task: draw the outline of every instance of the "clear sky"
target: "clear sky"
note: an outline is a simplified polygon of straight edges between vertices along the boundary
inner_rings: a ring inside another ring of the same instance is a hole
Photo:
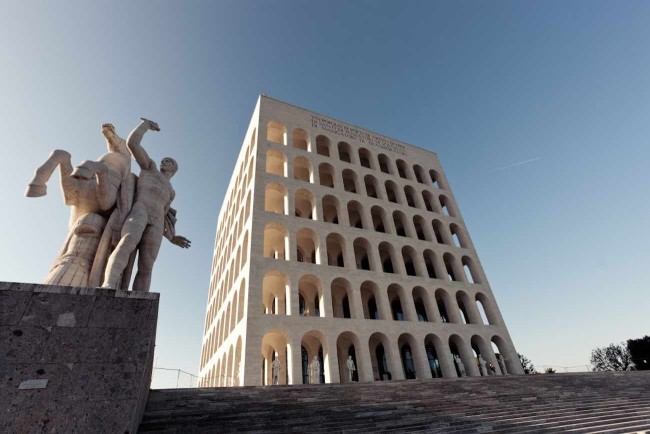
[[[264,94],[438,152],[517,349],[538,365],[587,365],[591,348],[650,334],[649,235],[650,147],[650,3],[642,1],[393,1],[209,1],[67,2],[3,1],[0,16],[0,144],[5,163],[0,175],[0,280],[41,282],[66,235],[68,216],[55,175],[45,198],[29,199],[22,196],[28,179],[53,148],[70,150],[75,163],[101,155],[105,148],[99,125],[111,121],[124,138],[142,115],[158,122],[163,130],[143,143],[156,160],[168,155],[178,158],[180,169],[174,180],[179,232],[194,241],[189,252],[165,242],[154,271],[153,289],[161,294],[156,365],[197,372],[217,215],[258,94]],[[154,386],[174,385],[177,378],[157,374]]]

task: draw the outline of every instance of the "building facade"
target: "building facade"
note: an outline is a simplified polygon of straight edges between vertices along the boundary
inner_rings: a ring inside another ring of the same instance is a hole
[[[523,373],[519,359],[468,232],[436,154],[261,95],[256,106],[220,212],[214,250],[200,366],[200,387],[273,384],[273,361],[277,356],[275,370],[278,384],[299,384],[314,382],[382,381],[392,379],[451,377]],[[350,374],[348,358],[353,361],[355,370]],[[320,375],[309,375],[314,366]]]

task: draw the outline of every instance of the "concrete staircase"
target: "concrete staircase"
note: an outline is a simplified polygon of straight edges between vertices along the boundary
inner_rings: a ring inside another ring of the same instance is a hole
[[[381,382],[345,384],[190,389],[151,390],[139,432],[178,433],[252,432],[384,432],[480,433],[485,432],[512,433],[632,433],[650,431],[650,371],[618,373],[543,374],[537,375]]]

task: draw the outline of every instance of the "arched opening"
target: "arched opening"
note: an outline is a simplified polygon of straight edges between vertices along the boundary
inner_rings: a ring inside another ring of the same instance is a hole
[[[378,154],[378,159],[379,165],[381,172],[385,173],[390,174],[392,173],[391,168],[390,160],[387,156],[383,154]]]
[[[410,179],[408,168],[408,166],[403,160],[399,159],[396,162],[397,169],[400,177],[406,179]]]
[[[328,195],[323,197],[322,201],[323,211],[323,220],[328,223],[339,224],[339,201],[333,196]]]
[[[264,231],[264,257],[282,260],[288,260],[286,253],[288,250],[288,239],[287,230],[280,224],[273,223],[271,224],[267,224]]]
[[[234,372],[234,383],[233,385],[238,387],[243,385],[243,368],[241,359],[242,353],[242,341],[241,337],[238,337],[236,345],[234,355],[234,366],[233,364]]]
[[[440,340],[436,335],[430,334],[425,337],[425,349],[427,357],[429,367],[432,378],[442,378],[443,376],[442,370],[439,357],[436,348],[437,345],[440,345]]]
[[[437,202],[433,194],[426,190],[422,192],[422,196],[423,202],[427,211],[434,212],[438,212],[437,205],[436,207],[436,202]]]
[[[378,185],[377,180],[374,176],[370,175],[366,175],[364,178],[364,182],[367,196],[370,197],[374,198],[378,198]]]
[[[407,237],[407,229],[406,216],[400,211],[393,211],[393,218],[395,227],[396,235],[400,236]]]
[[[385,213],[382,207],[376,206],[371,207],[371,216],[373,228],[376,232],[386,233],[385,217]]]
[[[283,152],[273,149],[271,149],[266,152],[266,171],[267,173],[285,177],[287,176],[287,159]]]
[[[331,233],[326,238],[328,265],[332,266],[345,267],[344,254],[345,248],[344,250],[345,243],[343,238],[339,234]]]
[[[396,372],[397,367],[394,361],[389,359],[388,350],[390,347],[388,338],[382,333],[376,332],[370,336],[368,345],[371,358],[371,362],[373,370],[373,378],[377,381],[383,381],[392,380],[393,374],[392,372]]]
[[[262,344],[261,353],[262,357],[261,372],[261,385],[281,385],[292,384],[293,374],[291,371],[291,365],[287,362],[291,359],[291,348],[288,337],[285,333],[278,330],[272,330],[265,334],[262,340]],[[278,361],[275,370],[273,365],[276,358]]]
[[[437,220],[433,220],[432,223],[432,227],[436,240],[437,244],[448,244],[449,246],[449,241],[447,238],[446,234],[445,227],[441,221]]]
[[[496,366],[497,362],[493,352],[483,339],[483,338],[477,335],[471,337],[470,343],[474,358],[474,363],[478,368],[479,376],[488,376],[497,374]]]
[[[312,229],[302,228],[296,234],[297,261],[307,263],[316,264],[320,263],[318,249],[318,238],[316,234]]]
[[[413,166],[413,168],[417,182],[424,184],[426,183],[425,178],[426,180],[426,173],[424,170],[421,166],[417,164]]]
[[[356,183],[357,176],[353,171],[349,169],[345,169],[342,173],[343,182],[345,191],[353,193],[357,193],[357,181]]]
[[[445,188],[442,184],[442,180],[440,175],[434,170],[430,170],[429,172],[431,180],[431,182],[433,187],[442,189]]]
[[[321,332],[315,330],[305,333],[301,341],[301,347],[305,350],[308,362],[307,365],[308,370],[305,373],[303,362],[303,379],[307,379],[309,384],[321,384],[330,382],[331,376],[326,366],[329,366],[329,356],[325,338]]]
[[[294,148],[306,151],[311,151],[310,146],[311,147],[309,135],[305,130],[300,128],[295,128],[292,133],[292,144]]]
[[[350,163],[352,162],[351,157],[352,152],[349,144],[345,142],[339,142],[338,144],[338,148],[339,158],[340,160],[345,162]]]
[[[490,300],[484,293],[478,292],[475,297],[476,302],[481,316],[484,324],[495,325],[499,325],[499,320],[495,310],[494,311],[494,306]]]
[[[288,312],[288,306],[290,306],[290,294],[289,281],[286,275],[278,271],[271,271],[266,273],[263,279],[262,292],[262,310],[264,314],[271,315],[286,315]]]
[[[410,186],[406,186],[405,188],[404,186],[404,192],[407,204],[410,207],[417,208],[418,206],[416,198],[417,198],[417,194],[414,189]]]
[[[350,226],[356,228],[360,229],[364,229],[363,225],[363,221],[362,217],[363,211],[362,205],[356,201],[349,201],[347,206],[349,221]]]
[[[294,204],[295,208],[294,212],[296,217],[298,217],[316,220],[315,205],[314,195],[310,192],[304,189],[298,189],[295,193],[295,197]]]
[[[402,256],[406,273],[409,276],[417,276],[418,274],[416,266],[415,261],[416,254],[413,248],[409,246],[404,246],[402,249]]]
[[[280,123],[276,121],[270,121],[267,125],[267,140],[270,142],[286,145],[287,143],[287,130],[285,126]]]
[[[369,253],[370,251],[370,244],[366,239],[362,238],[358,238],[354,240],[353,246],[354,248],[355,260],[357,269],[362,270],[371,270]]]
[[[440,278],[437,273],[435,267],[436,257],[435,259],[435,254],[432,250],[428,249],[423,252],[423,257],[428,276],[430,278],[435,279]]]
[[[450,281],[463,281],[456,275],[455,268],[456,270],[455,263],[455,257],[449,253],[445,253],[443,256],[443,259],[448,277]]]
[[[471,324],[472,322],[466,304],[467,300],[467,294],[462,291],[458,291],[456,295],[456,301],[461,315],[460,316],[464,324]]]
[[[364,148],[360,148],[358,152],[359,156],[359,162],[361,166],[368,168],[372,168],[372,163],[371,165],[372,157],[368,150]]]
[[[450,200],[445,196],[440,194],[439,199],[442,213],[447,216],[456,217],[457,217],[457,215],[452,205]]]
[[[454,334],[449,337],[449,346],[456,372],[458,377],[475,376],[478,374],[478,370],[475,364],[470,350],[464,340],[459,336]]]
[[[285,215],[287,215],[288,200],[286,187],[280,184],[274,183],[268,183],[265,188],[265,211]]]
[[[352,292],[350,283],[345,279],[341,278],[337,278],[332,281],[331,288],[331,292],[333,315],[336,318],[352,318]]]
[[[415,379],[418,375],[416,365],[414,352],[417,344],[412,335],[404,333],[398,339],[398,344],[404,377],[406,380]]]
[[[427,234],[425,231],[426,223],[423,217],[417,215],[413,217],[413,223],[416,235],[419,240],[427,240]]]
[[[294,159],[294,179],[306,182],[312,183],[313,181],[312,166],[310,160],[305,157],[300,156]]]
[[[467,282],[474,284],[480,284],[481,280],[477,270],[477,266],[471,258],[467,256],[463,256],[461,259],[462,265],[463,263],[464,272]]]
[[[395,255],[393,247],[387,242],[381,242],[378,247],[379,256],[382,267],[382,271],[386,273],[395,273],[395,269],[394,265]]]
[[[321,282],[316,276],[309,274],[301,277],[298,284],[299,306],[299,316],[316,317],[324,317],[325,313],[322,308],[323,304],[323,294]]]
[[[318,135],[316,138],[316,142],[317,154],[322,155],[328,157],[330,157],[330,139],[323,135]]]
[[[319,166],[319,173],[320,185],[332,188],[334,188],[334,169],[330,164],[326,163],[321,163]]]
[[[386,197],[388,201],[394,203],[398,203],[397,186],[393,181],[386,181],[385,184],[386,193]]]
[[[357,358],[357,351],[361,350],[359,338],[353,333],[349,331],[347,331],[340,334],[336,341],[338,358],[339,374],[341,383],[358,382],[360,377],[359,372],[360,367]]]
[[[511,375],[523,373],[520,360],[516,352],[508,345],[504,339],[497,335],[492,337],[491,342],[492,349],[495,354],[496,359],[502,375]]]
[[[406,316],[404,312],[403,296],[404,291],[399,285],[395,284],[391,284],[387,290],[388,299],[390,304],[391,309],[392,319],[396,321],[405,321],[407,320]]]
[[[446,306],[451,306],[450,301],[449,294],[443,289],[438,289],[435,293],[435,297],[436,303],[441,319],[442,323],[449,323],[453,322],[451,317],[449,315],[449,310]]]
[[[469,243],[465,236],[464,232],[460,228],[457,224],[453,223],[449,226],[453,242],[458,247],[467,248],[469,247]]]
[[[413,288],[412,295],[416,314],[418,322],[427,322],[432,321],[434,317],[433,313],[428,311],[429,296],[426,290],[422,287],[417,287]]]
[[[378,305],[379,295],[379,289],[375,283],[371,281],[366,281],[361,284],[360,291],[364,314],[364,319],[382,320]]]

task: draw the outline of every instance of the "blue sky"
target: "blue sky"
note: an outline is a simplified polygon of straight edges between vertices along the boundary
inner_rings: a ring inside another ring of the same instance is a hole
[[[177,157],[181,169],[174,179],[179,232],[194,241],[189,252],[164,243],[154,274],[153,288],[162,294],[156,365],[197,371],[216,219],[257,96],[261,93],[438,152],[517,349],[539,365],[587,365],[591,348],[650,333],[648,269],[650,157],[650,3],[629,1],[491,1],[325,1],[261,1],[4,2],[0,16],[0,127],[5,164],[0,174],[0,280],[41,282],[64,239],[68,217],[55,175],[47,197],[36,199],[22,197],[28,179],[53,148],[70,150],[75,163],[104,153],[100,124],[111,121],[124,138],[142,115],[158,121],[163,131],[145,143],[155,160],[167,155]],[[174,385],[177,379],[160,375],[155,385]]]

